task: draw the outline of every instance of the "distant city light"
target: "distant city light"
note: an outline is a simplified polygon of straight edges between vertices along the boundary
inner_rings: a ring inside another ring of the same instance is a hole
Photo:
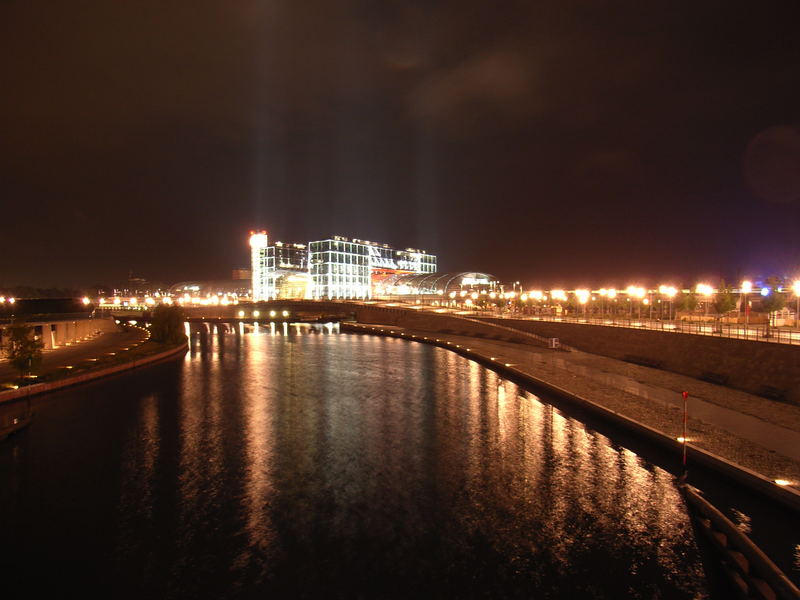
[[[700,294],[705,297],[711,297],[714,293],[714,288],[707,284],[703,283],[699,283],[696,287],[696,292]]]
[[[662,285],[659,288],[659,293],[670,298],[672,298],[676,295],[678,290],[674,286]]]
[[[748,280],[744,280],[741,285],[741,292],[745,294],[747,294],[751,293],[753,288],[752,283],[752,282]]]
[[[766,286],[764,287],[762,287],[760,292],[761,296],[765,297],[769,295],[771,292],[771,288]]]

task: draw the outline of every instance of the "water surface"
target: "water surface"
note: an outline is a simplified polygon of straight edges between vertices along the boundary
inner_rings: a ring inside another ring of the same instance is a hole
[[[239,333],[193,333],[191,352],[183,359],[38,399],[35,425],[0,449],[0,467],[6,484],[0,506],[10,523],[13,571],[35,589],[53,583],[107,597],[200,598],[252,598],[278,594],[299,597],[367,597],[702,598],[707,590],[690,525],[671,475],[485,368],[445,350],[395,339],[277,327]]]

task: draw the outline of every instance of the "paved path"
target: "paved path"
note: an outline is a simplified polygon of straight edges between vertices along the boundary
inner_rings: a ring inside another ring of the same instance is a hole
[[[394,326],[381,325],[376,327],[448,341],[505,364],[648,425],[673,437],[681,436],[682,429],[682,391],[689,391],[689,442],[774,479],[786,479],[800,489],[800,406],[775,401],[686,376],[579,351],[561,352],[520,344],[399,328]]]
[[[75,343],[45,352],[39,372],[42,375],[68,365],[74,365],[91,358],[97,358],[112,352],[119,352],[141,343],[146,338],[146,334],[142,329],[132,328],[127,331],[101,333],[88,340]],[[1,360],[0,365],[0,384],[14,379],[18,376],[17,371],[5,360]]]

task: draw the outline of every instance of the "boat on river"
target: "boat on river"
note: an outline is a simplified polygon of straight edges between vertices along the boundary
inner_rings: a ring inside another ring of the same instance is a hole
[[[699,490],[685,483],[680,483],[679,487],[691,518],[707,570],[721,574],[723,579],[729,583],[731,593],[742,599],[787,600],[800,600],[800,591],[792,582],[734,523],[703,497]]]

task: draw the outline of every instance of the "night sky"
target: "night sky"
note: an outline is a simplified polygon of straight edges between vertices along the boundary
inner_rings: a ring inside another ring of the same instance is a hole
[[[479,270],[532,285],[626,285],[632,282],[800,273],[800,33],[796,2],[538,2],[333,0],[138,2],[0,0],[0,285],[82,285],[123,282],[129,273],[161,282],[229,277],[231,268],[248,265],[247,230],[264,227],[274,239],[303,242],[336,234],[420,248],[439,255],[441,270]]]

